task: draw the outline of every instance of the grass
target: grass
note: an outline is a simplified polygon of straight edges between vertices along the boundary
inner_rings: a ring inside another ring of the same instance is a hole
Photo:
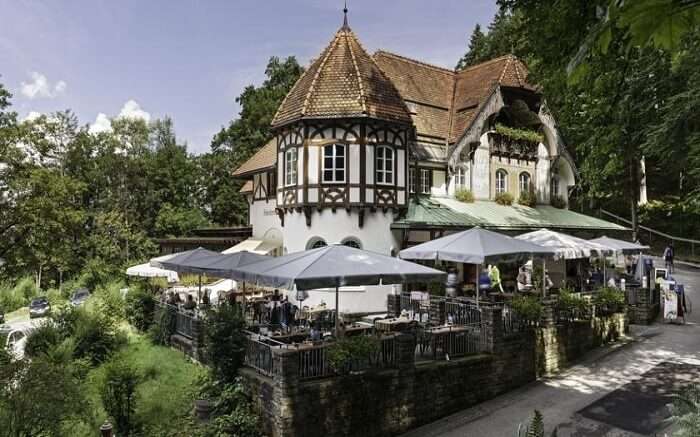
[[[152,436],[173,436],[184,435],[189,412],[191,411],[198,381],[205,372],[204,368],[191,362],[180,352],[166,347],[154,345],[143,335],[130,330],[127,346],[115,354],[112,359],[130,362],[142,377],[142,382],[138,385],[136,414],[139,421],[144,427],[144,434]],[[75,435],[86,436],[93,436],[106,417],[99,394],[99,389],[103,375],[103,366],[99,366],[88,373],[86,380],[86,393],[93,407],[91,425],[82,430],[76,430]]]

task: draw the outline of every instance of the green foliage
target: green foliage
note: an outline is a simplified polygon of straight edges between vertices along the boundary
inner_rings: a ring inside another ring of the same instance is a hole
[[[459,61],[456,67],[457,70],[462,70],[470,66],[504,55],[514,53],[519,55],[523,53],[525,48],[525,42],[521,37],[523,23],[521,13],[512,14],[508,9],[501,8],[494,17],[485,34],[481,29],[481,26],[477,24],[474,29],[471,35],[468,47],[468,51]]]
[[[208,357],[215,378],[224,382],[233,382],[237,376],[239,368],[243,365],[247,341],[244,331],[246,327],[245,320],[239,306],[235,305],[223,304],[211,309],[207,314],[205,340]]]
[[[100,396],[105,410],[109,416],[113,421],[118,435],[128,436],[133,435],[138,428],[135,418],[137,399],[137,388],[141,378],[136,369],[128,363],[121,360],[114,360],[104,365],[104,369],[103,380],[100,389]]]
[[[533,417],[529,425],[525,429],[519,428],[516,437],[545,437],[544,424],[544,420],[543,416],[540,411],[536,410],[535,409]],[[557,437],[558,433],[556,427],[552,432],[551,437]]]
[[[205,396],[213,401],[213,419],[204,424],[196,424],[190,434],[197,437],[215,437],[224,436],[247,437],[263,437],[260,420],[256,414],[251,401],[245,391],[239,378],[232,383],[215,383],[206,389]]]
[[[32,330],[27,337],[25,349],[25,354],[29,357],[37,357],[48,353],[53,348],[60,344],[65,338],[62,334],[61,330],[52,322],[44,322]]]
[[[127,320],[132,325],[143,332],[147,331],[153,323],[156,303],[156,300],[151,293],[139,287],[132,287],[126,297],[125,303]]]
[[[7,283],[0,284],[0,308],[6,312],[11,312],[28,305],[31,299],[37,296],[38,292],[35,281],[30,277],[26,277],[19,280],[19,282],[13,288]]]
[[[473,194],[472,191],[464,188],[458,188],[455,192],[455,197],[458,201],[466,203],[473,203],[475,199]]]
[[[623,292],[615,288],[607,287],[603,287],[596,292],[594,296],[593,303],[595,304],[597,312],[605,314],[613,313],[621,310],[625,303],[625,296]]]
[[[590,309],[590,303],[585,299],[578,295],[574,294],[571,290],[565,288],[560,290],[557,306],[558,310],[565,312],[568,316],[569,320],[573,320],[589,313]]]
[[[30,360],[16,360],[0,367],[0,428],[2,435],[13,436],[54,436],[67,435],[62,431],[81,419],[87,406],[80,382],[73,373],[71,366],[55,364],[41,356]]]
[[[512,194],[511,194],[507,192],[500,192],[502,193],[497,193],[495,196],[495,202],[500,205],[507,206],[511,206],[513,202],[514,198],[513,198]]]
[[[362,363],[373,360],[375,355],[380,350],[380,340],[374,336],[364,335],[359,336],[345,337],[340,338],[328,348],[328,358],[331,366],[338,374],[345,374],[354,369],[361,368]]]
[[[674,396],[673,403],[671,409],[672,419],[678,428],[673,435],[675,437],[692,437],[700,435],[700,387],[696,384],[686,388],[680,393]]]
[[[522,319],[526,322],[532,324],[538,324],[543,314],[543,308],[538,298],[534,296],[517,296],[512,300],[511,306],[514,312]]]
[[[565,209],[567,205],[566,201],[564,200],[563,196],[557,195],[552,195],[550,200],[550,204],[554,207],[560,209]]]
[[[518,199],[518,204],[530,207],[535,207],[537,203],[537,197],[534,191],[530,190],[521,192]]]
[[[151,339],[155,344],[166,346],[170,344],[170,337],[175,333],[176,325],[176,314],[177,310],[174,306],[167,305],[156,309],[155,313],[154,322],[149,329],[148,334]]]
[[[161,208],[156,218],[155,227],[157,235],[170,237],[183,236],[187,236],[195,229],[207,227],[209,223],[201,211],[183,207],[179,208],[175,208],[170,204],[166,202]]]
[[[540,133],[533,130],[506,126],[502,124],[498,123],[495,126],[496,133],[509,138],[516,141],[523,141],[537,144],[543,142],[544,142],[544,136]]]

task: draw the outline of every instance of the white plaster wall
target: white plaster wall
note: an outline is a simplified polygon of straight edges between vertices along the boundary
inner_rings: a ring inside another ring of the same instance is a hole
[[[358,144],[350,144],[349,147],[349,152],[348,157],[349,161],[348,165],[349,171],[349,183],[356,184],[360,182],[360,152]]]
[[[253,238],[266,239],[273,235],[277,235],[279,240],[282,234],[282,230],[279,219],[275,211],[276,205],[274,199],[268,200],[258,200],[251,203],[250,210],[250,223],[253,228],[252,234]]]
[[[400,187],[406,187],[406,180],[405,170],[406,172],[405,151],[402,149],[396,150],[397,164],[397,169],[398,169],[396,177],[397,185]]]
[[[359,229],[357,212],[353,211],[349,214],[344,210],[337,210],[335,214],[329,209],[325,209],[319,212],[315,209],[312,213],[312,227],[306,227],[306,220],[303,213],[286,214],[283,232],[285,253],[291,253],[305,250],[308,241],[313,237],[322,237],[328,244],[339,243],[347,237],[356,237],[361,241],[363,249],[389,255],[391,250],[399,248],[399,242],[389,227],[394,220],[392,212],[375,211],[375,213],[366,212],[363,229]],[[394,286],[382,286],[352,287],[340,292],[340,312],[386,312],[387,295],[394,292]],[[314,290],[309,292],[309,298],[302,304],[311,306],[319,303],[323,300],[330,308],[334,308],[334,290]]]
[[[310,184],[317,184],[319,181],[319,159],[320,147],[311,144],[308,148],[308,157],[309,161],[308,170],[308,180]]]
[[[432,178],[431,195],[434,196],[443,196],[443,197],[447,195],[447,189],[446,172],[442,170],[433,170]]]
[[[374,146],[369,144],[366,147],[366,152],[365,156],[366,160],[366,172],[365,170],[366,179],[365,184],[374,184],[374,159],[375,161]]]
[[[488,200],[490,195],[490,154],[487,134],[483,134],[480,138],[480,144],[474,154],[474,162],[472,170],[472,176],[471,180],[473,196],[477,199],[484,200]]]
[[[567,203],[568,205],[568,195],[569,187],[575,185],[575,178],[573,170],[567,160],[561,158],[556,161],[556,167],[560,182],[560,194]]]
[[[549,153],[547,148],[544,144],[540,143],[538,147],[538,160],[535,167],[535,186],[538,202],[542,204],[549,204],[550,200],[550,191],[551,185]]]

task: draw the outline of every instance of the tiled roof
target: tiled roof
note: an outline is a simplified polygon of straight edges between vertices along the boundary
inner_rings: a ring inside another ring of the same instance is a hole
[[[247,180],[244,184],[239,191],[241,193],[252,193],[254,185],[252,180]]]
[[[442,227],[467,228],[477,226],[500,229],[519,230],[549,228],[567,230],[597,230],[624,231],[628,229],[613,223],[565,209],[559,209],[546,205],[539,205],[534,208],[519,205],[503,206],[491,201],[476,201],[472,203],[464,203],[448,198],[441,198],[415,197],[411,199],[406,217],[393,223],[391,227],[396,229]]]
[[[276,139],[274,138],[264,146],[256,152],[256,153],[237,169],[233,172],[233,176],[243,176],[276,166],[277,154],[277,148]]]
[[[340,28],[331,42],[298,80],[281,104],[272,122],[273,127],[279,126],[304,118],[334,118],[367,117],[411,124],[412,120],[406,105],[395,87],[361,45],[351,29],[345,25]]]
[[[404,100],[414,103],[409,106],[416,111],[413,117],[418,135],[423,135],[441,138],[449,143],[457,141],[477,115],[481,106],[489,97],[497,85],[535,90],[526,80],[528,72],[524,64],[512,55],[503,56],[456,72],[384,51],[377,51],[374,55],[375,60],[385,73],[395,84]]]

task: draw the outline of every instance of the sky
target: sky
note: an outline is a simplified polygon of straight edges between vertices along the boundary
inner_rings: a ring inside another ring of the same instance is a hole
[[[208,151],[212,136],[237,116],[240,108],[234,101],[246,85],[262,83],[267,62],[271,56],[295,56],[304,66],[326,46],[342,23],[343,0],[121,0],[117,2],[105,0],[0,0],[2,23],[0,27],[0,81],[13,95],[13,107],[21,119],[59,110],[71,109],[94,133],[109,128],[109,119],[118,116],[152,119],[171,116],[179,139],[186,142],[190,151],[200,153]],[[469,36],[476,23],[487,26],[496,11],[495,0],[348,0],[348,18],[350,26],[370,53],[380,48],[452,69],[466,49]]]

